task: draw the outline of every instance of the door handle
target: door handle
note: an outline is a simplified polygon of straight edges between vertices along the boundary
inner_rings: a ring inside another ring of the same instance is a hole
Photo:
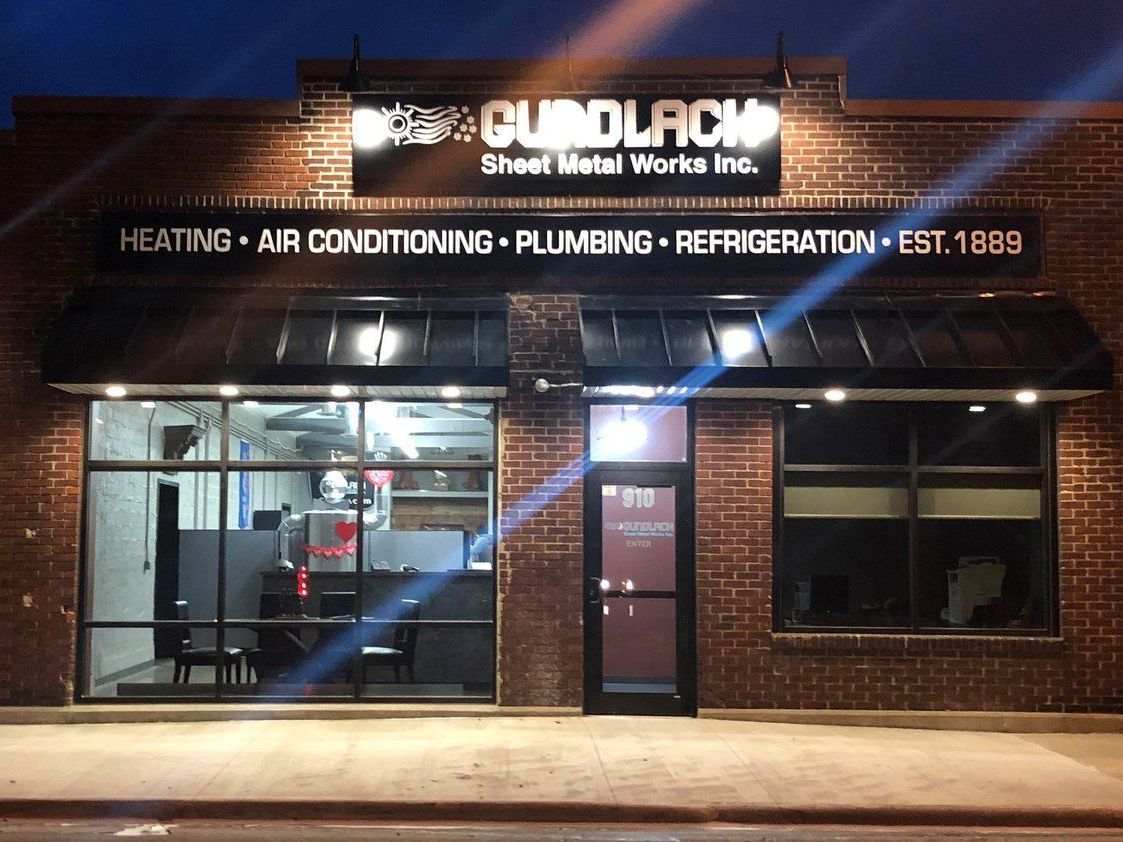
[[[589,577],[587,582],[586,593],[587,604],[596,605],[601,603],[604,592],[608,590],[610,585],[607,581],[598,577]]]

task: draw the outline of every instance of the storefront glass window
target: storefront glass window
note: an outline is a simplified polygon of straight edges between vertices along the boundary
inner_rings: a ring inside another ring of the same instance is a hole
[[[776,440],[783,448],[782,528],[776,573],[780,592],[778,628],[825,627],[996,631],[1046,631],[1050,626],[1050,588],[1046,529],[1050,482],[1047,409],[1015,405],[918,404],[910,406],[887,404],[823,405],[784,408],[782,433]]]
[[[595,462],[646,462],[685,463],[689,460],[687,409],[683,406],[593,404],[590,409],[589,443],[591,460]]]
[[[94,697],[130,696],[148,698],[293,697],[492,698],[494,691],[494,406],[330,401],[238,401],[101,402],[92,403],[85,545],[86,583],[81,656],[84,694]],[[368,416],[376,445],[384,412],[418,442],[416,453],[360,447],[360,433]],[[168,451],[164,441],[182,437],[185,420],[196,430]]]

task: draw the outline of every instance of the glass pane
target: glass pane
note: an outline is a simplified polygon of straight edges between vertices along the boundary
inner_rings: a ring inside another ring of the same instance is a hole
[[[620,362],[617,354],[611,312],[582,312],[582,343],[586,364],[596,366],[615,365]]]
[[[972,411],[967,404],[922,404],[916,406],[918,459],[923,465],[1004,466],[1041,466],[1040,409],[1011,403],[975,404],[982,407],[984,411]]]
[[[481,312],[479,316],[478,327],[478,343],[477,347],[478,357],[476,364],[480,366],[507,366],[507,329],[505,316],[501,313]]]
[[[602,663],[603,672],[602,689],[603,693],[647,693],[670,694],[677,692],[676,636],[676,602],[674,598],[635,598],[609,597],[604,600]]]
[[[254,310],[246,308],[241,311],[234,340],[229,350],[229,363],[237,365],[276,365],[279,344],[286,317],[285,310]]]
[[[767,347],[774,365],[785,367],[816,367],[820,365],[819,359],[811,343],[811,336],[800,312],[783,314],[773,312],[765,315],[764,324]]]
[[[336,326],[336,336],[331,359],[332,365],[376,365],[382,336],[381,311],[342,311],[337,313]]]
[[[364,674],[364,695],[375,697],[412,696],[455,697],[491,695],[494,677],[493,588],[492,571],[453,571],[406,573],[394,571],[375,571],[364,574],[364,623],[362,627]],[[400,622],[412,620],[474,620],[488,623],[477,627],[411,627]]]
[[[378,366],[417,366],[426,364],[425,351],[426,328],[428,319],[426,313],[402,312],[386,312],[383,333],[378,356]]]
[[[268,619],[279,610],[277,594],[286,594],[285,613],[316,615],[314,602],[307,610],[293,611],[296,605],[291,599],[297,592],[297,568],[308,565],[312,571],[355,571],[355,514],[348,510],[355,498],[353,473],[334,472],[334,478],[321,471],[279,472],[244,472],[230,473],[226,549],[226,617],[234,619]],[[333,497],[343,494],[335,505],[324,502],[324,493]],[[311,535],[300,515],[312,524]],[[354,591],[353,580],[346,586]]]
[[[784,519],[782,574],[782,614],[785,627],[814,625],[880,627],[909,625],[908,576],[908,520],[879,519],[811,518]]]
[[[231,443],[230,456],[233,461],[259,460],[264,461],[312,460],[335,461],[352,461],[356,459],[359,404],[351,402],[315,401],[284,403],[248,401],[230,404]]]
[[[366,404],[366,458],[371,461],[416,459],[432,461],[492,461],[494,457],[494,406],[490,404],[432,403],[414,403],[374,401]],[[486,492],[482,471],[469,471],[437,481],[436,491]],[[403,490],[420,490],[428,488],[417,477],[396,477],[396,485]]]
[[[687,420],[687,408],[681,406],[592,404],[590,408],[590,460],[595,461],[659,462],[684,463],[688,461]]]
[[[429,348],[429,364],[436,366],[469,366],[474,364],[475,354],[475,320],[474,313],[441,313],[433,313],[430,327]]]
[[[933,367],[965,367],[968,363],[954,335],[954,328],[944,312],[911,312],[906,314],[909,325],[915,337],[926,365]]]
[[[921,519],[917,552],[919,613],[921,625],[954,627],[1042,629],[1046,626],[1044,608],[1044,584],[1045,568],[1042,556],[1042,533],[1040,520],[964,519]]]
[[[94,472],[90,474],[86,503],[87,617],[94,620],[145,621],[156,619],[214,620],[216,615],[218,556],[219,477],[218,473]],[[153,641],[150,633],[146,661],[153,659]],[[162,641],[155,641],[159,656]]]
[[[858,339],[853,318],[848,311],[817,311],[808,313],[808,318],[823,357],[823,365],[827,367],[844,368],[861,368],[868,367],[869,363]]]
[[[728,312],[715,312],[713,315],[719,350],[724,364],[728,366],[737,366],[768,367],[768,361],[764,353],[760,332],[757,324],[755,311],[730,311]]]
[[[650,366],[668,365],[667,351],[658,312],[616,311],[616,327],[621,365]]]
[[[232,309],[221,310],[196,307],[192,311],[187,327],[182,336],[176,355],[177,364],[197,366],[226,364],[227,359],[227,350],[236,324],[238,313]]]
[[[786,475],[784,493],[784,513],[786,517],[849,518],[908,518],[907,482],[905,477],[889,477],[879,480],[869,477],[853,477],[843,478],[837,475],[811,474],[800,473]]]
[[[94,460],[146,460],[151,459],[216,460],[220,459],[221,433],[221,404],[216,402],[180,401],[114,401],[92,401],[90,409],[90,442],[89,459]]]
[[[705,316],[692,313],[681,313],[669,312],[664,315],[670,344],[671,364],[675,366],[711,366],[716,364],[707,323]]]
[[[811,409],[800,409],[793,406],[785,406],[784,455],[786,464],[904,465],[908,463],[908,411],[899,405],[867,403],[845,403],[840,405],[832,404],[815,404]]]
[[[603,485],[602,490],[602,579],[609,583],[609,590],[630,591],[674,591],[676,586],[675,491],[674,487],[660,487],[620,485]]]
[[[940,476],[936,477],[922,477],[918,495],[918,514],[922,518],[965,519],[1041,519],[1041,499],[1040,478],[1036,476],[952,477]]]
[[[281,362],[285,364],[310,365],[326,365],[334,314],[330,311],[290,311],[288,318],[284,349]]]
[[[187,322],[182,308],[148,306],[130,344],[128,354],[130,359],[135,365],[158,369],[173,362],[176,349]]]
[[[353,671],[357,651],[356,624],[352,619],[328,624],[308,623],[294,617],[290,623],[261,628],[228,627],[226,631],[227,645],[242,651],[242,681],[227,684],[222,692],[227,696],[280,697],[349,697],[353,695]],[[282,613],[273,618],[284,621],[290,615]]]
[[[95,628],[86,631],[85,659],[88,669],[84,690],[87,695],[98,698],[121,697],[135,698],[154,697],[207,698],[215,695],[217,651],[214,647],[214,629],[177,629],[163,631],[151,628],[107,629]],[[228,667],[230,682],[246,681],[244,651],[237,646],[225,645],[221,668],[224,674]],[[172,638],[173,648],[166,651],[154,650],[154,636],[168,635]]]
[[[974,365],[1008,367],[1014,365],[1014,359],[1010,350],[1002,336],[1001,329],[996,316],[991,312],[972,312],[964,311],[953,314]]]
[[[919,362],[909,343],[904,323],[900,315],[892,311],[860,311],[855,314],[875,365],[881,367],[906,367],[917,366]]]

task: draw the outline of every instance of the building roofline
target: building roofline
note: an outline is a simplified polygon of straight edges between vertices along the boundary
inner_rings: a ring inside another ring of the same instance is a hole
[[[852,99],[845,102],[845,111],[849,116],[887,117],[946,118],[1074,119],[1123,120],[1123,102],[1102,101],[1008,100],[924,100]]]
[[[286,118],[299,116],[299,101],[293,100],[215,98],[161,98],[118,96],[22,95],[12,97],[12,111],[13,115],[36,114],[151,116],[155,115],[211,117],[269,117]]]
[[[534,80],[566,78],[572,66],[573,75],[580,77],[622,78],[679,76],[718,77],[737,77],[767,73],[775,67],[775,58],[753,57],[645,58],[566,59],[365,59],[360,63],[364,72],[374,79],[519,79]],[[846,75],[846,59],[838,57],[790,57],[789,65],[793,73],[799,75]],[[341,59],[299,59],[297,63],[297,77],[343,78],[351,62]]]

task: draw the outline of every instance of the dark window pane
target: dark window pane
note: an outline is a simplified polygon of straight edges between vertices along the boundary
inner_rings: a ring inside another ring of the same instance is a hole
[[[477,364],[481,366],[502,366],[507,364],[507,329],[504,317],[501,313],[480,312],[478,324],[478,357]]]
[[[713,366],[715,362],[706,319],[704,314],[698,314],[669,312],[664,315],[670,344],[671,364],[677,366]]]
[[[336,337],[332,352],[331,365],[376,365],[378,360],[378,351],[381,338],[381,313],[377,311],[341,311],[337,314],[336,329]]]
[[[823,358],[823,366],[841,368],[851,367],[868,367],[869,363],[859,342],[854,323],[849,312],[839,311],[818,311],[807,314]]]
[[[156,371],[173,361],[178,344],[187,322],[187,312],[181,309],[150,306],[146,310],[129,346],[130,364],[137,372],[136,382],[146,382],[144,375],[145,371]]]
[[[290,311],[287,326],[288,330],[282,360],[283,364],[310,365],[326,365],[332,326],[332,311]]]
[[[724,365],[742,367],[768,367],[768,362],[763,349],[763,344],[756,318],[755,311],[715,311],[713,315],[719,349]]]
[[[427,313],[401,312],[387,311],[385,321],[385,327],[378,360],[378,366],[419,366],[425,364],[425,340],[427,321]]]
[[[1067,351],[1041,313],[1021,310],[1001,311],[1002,318],[1009,330],[1024,364],[1031,367],[1050,368],[1064,364],[1068,358]]]
[[[183,365],[221,365],[226,363],[226,354],[238,315],[235,310],[223,310],[198,307],[193,309],[177,353],[177,363]]]
[[[582,341],[586,365],[605,366],[620,364],[616,349],[615,338],[611,314],[603,311],[587,311],[582,314]]]
[[[909,625],[907,556],[908,550],[908,524],[906,520],[823,518],[784,518],[782,577],[782,619],[785,627],[810,625],[883,627]]]
[[[921,518],[917,554],[919,619],[922,626],[1042,629],[1046,627],[1041,522],[1037,520]]]
[[[475,313],[455,313],[435,312],[432,317],[430,328],[429,351],[429,364],[437,366],[469,366],[474,364],[475,354]]]
[[[917,342],[926,365],[934,367],[962,367],[968,364],[953,334],[953,328],[945,313],[938,311],[918,312],[908,312],[906,317]]]
[[[997,317],[993,312],[979,311],[964,311],[953,314],[974,365],[990,367],[1009,367],[1015,364],[1013,355],[1003,336]]]
[[[790,464],[861,464],[902,465],[908,462],[907,414],[904,408],[894,405],[862,404],[820,405],[805,410],[785,406],[785,463]]]
[[[811,338],[801,313],[787,314],[782,319],[779,313],[768,313],[763,318],[767,347],[774,365],[788,367],[819,367],[819,360],[811,343]]]
[[[234,364],[259,365],[276,364],[278,347],[286,315],[282,310],[254,310],[246,308],[241,311],[234,341],[230,350],[229,363]]]
[[[916,407],[918,457],[920,464],[933,465],[998,466],[1039,466],[1041,462],[1040,439],[1040,412],[1037,408],[1008,403],[978,404],[987,407],[984,412],[971,412],[966,404],[921,404]]]
[[[909,367],[918,365],[918,361],[909,343],[904,323],[900,315],[892,311],[860,311],[855,314],[876,366],[883,367]]]
[[[616,311],[616,320],[619,351],[622,365],[644,365],[659,366],[668,364],[667,353],[660,321],[657,313],[642,311]]]

